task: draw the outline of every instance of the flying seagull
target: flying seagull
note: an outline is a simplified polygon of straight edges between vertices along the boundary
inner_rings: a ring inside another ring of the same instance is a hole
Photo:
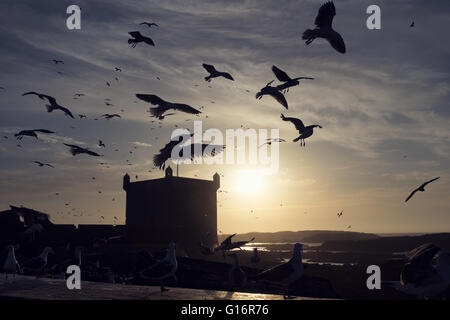
[[[182,156],[178,152],[179,159],[171,159],[174,160],[183,160],[190,159],[192,160],[196,157],[212,157],[220,153],[225,149],[225,145],[199,144],[193,143],[189,145],[185,145],[181,147],[180,152],[182,149]],[[173,148],[182,143],[183,140],[193,135],[180,135],[177,140],[173,141],[173,140],[168,143],[161,149],[160,149],[158,154],[154,155],[153,159],[153,163],[155,167],[159,167],[160,169],[164,169],[166,161],[172,157],[172,152]],[[201,154],[196,153],[200,150]]]
[[[50,134],[55,133],[55,132],[45,129],[35,129],[31,130],[23,130],[13,135],[15,136],[20,140],[25,136],[36,137],[34,138],[38,139],[37,133],[35,132]]]
[[[265,87],[260,90],[256,95],[256,99],[260,99],[265,95],[269,95],[271,96],[284,107],[288,110],[288,104],[282,92],[279,91],[277,87],[273,87],[269,85],[275,80],[273,80],[268,83],[267,83]]]
[[[316,38],[323,38],[327,40],[333,48],[339,52],[344,54],[346,50],[345,44],[343,39],[339,33],[332,29],[332,25],[333,19],[336,14],[336,10],[333,1],[328,1],[320,7],[319,12],[315,20],[316,28],[312,30],[308,29],[303,33],[302,38],[308,46]]]
[[[115,71],[122,72],[122,69],[117,67],[115,67]]]
[[[273,64],[272,69],[272,70],[275,75],[280,82],[285,82],[282,84],[277,86],[277,89],[281,91],[286,90],[288,91],[290,87],[296,86],[300,84],[299,80],[314,80],[314,78],[308,77],[302,77],[290,78],[290,76],[285,72],[280,69],[274,65]]]
[[[176,111],[180,111],[191,114],[198,114],[202,112],[186,104],[168,102],[155,95],[151,94],[136,94],[136,97],[142,100],[152,104],[158,106],[157,108],[150,108],[149,111],[152,116],[158,118],[167,111],[172,109]]]
[[[39,165],[39,167],[47,166],[53,168],[55,167],[50,164],[44,163],[43,163],[39,161],[33,161],[31,162],[35,163]]]
[[[163,280],[169,278],[174,278],[176,282],[177,280],[175,273],[176,273],[178,266],[175,251],[175,247],[176,247],[174,242],[170,242],[168,248],[167,253],[164,259],[148,267],[140,272],[140,277],[144,279],[159,280],[161,287],[161,293],[168,290],[164,287]]]
[[[206,77],[205,76],[205,81],[210,82],[212,78],[221,77],[234,81],[233,77],[228,73],[226,72],[221,72],[217,71],[213,65],[211,65],[203,63],[202,65],[210,75]]]
[[[47,112],[51,112],[54,110],[59,110],[63,111],[66,115],[72,117],[70,118],[74,118],[73,114],[70,111],[70,110],[62,106],[57,103],[55,98],[51,96],[46,95],[35,92],[27,92],[23,94],[22,95],[22,96],[29,95],[35,95],[39,97],[39,98],[43,100],[47,100],[49,104],[46,104]]]
[[[153,26],[159,27],[158,24],[151,22],[143,22],[138,25],[147,25],[149,28]]]
[[[155,46],[155,44],[151,38],[141,35],[142,34],[138,31],[131,31],[133,32],[129,32],[129,33],[132,38],[128,39],[128,42],[133,48],[137,46],[138,43],[143,42],[149,45],[154,46]]]
[[[415,22],[413,20],[412,23],[411,22],[410,27],[414,27],[415,26]]]
[[[441,177],[437,177],[437,178],[432,179],[424,183],[420,186],[411,192],[409,196],[406,198],[405,202],[406,202],[418,191],[424,192],[426,190],[424,189],[426,185],[439,179]]]
[[[93,156],[101,156],[101,155],[87,149],[88,148],[83,148],[75,145],[63,143],[65,145],[69,147],[70,147],[70,151],[73,156],[75,156],[78,154],[85,154]]]
[[[98,144],[100,148],[101,147],[105,148],[107,146],[103,143],[102,139],[101,141],[100,139]]]
[[[55,63],[56,64],[60,63],[63,64],[65,63],[61,60],[53,59],[51,60],[49,60]]]
[[[275,142],[281,143],[282,142],[286,142],[286,140],[279,138],[270,138],[265,140],[267,141],[265,142],[259,146],[259,148],[265,145],[265,144],[270,145]]]
[[[313,129],[316,127],[323,128],[319,125],[313,125],[307,126],[305,127],[303,123],[300,119],[296,118],[286,117],[282,114],[281,115],[281,119],[284,121],[288,121],[294,124],[295,128],[297,129],[300,134],[300,136],[294,139],[293,138],[293,142],[298,142],[296,141],[301,140],[301,142],[300,146],[305,146],[305,142],[304,140],[309,137],[313,134]]]
[[[341,212],[337,214],[338,218],[340,218],[343,214],[343,209]]]
[[[258,274],[253,279],[259,281],[261,280],[279,283],[285,286],[286,292],[287,294],[289,291],[289,287],[303,276],[304,270],[301,251],[303,246],[299,242],[294,245],[293,253],[291,259],[287,262],[276,266],[262,272]]]
[[[117,114],[104,114],[100,117],[103,117],[108,120],[115,117],[121,118],[121,116]]]
[[[13,245],[9,245],[7,246],[8,252],[7,257],[3,265],[3,270],[5,273],[5,281],[7,281],[8,275],[8,274],[12,274],[13,276],[13,280],[14,282],[15,274],[20,271],[20,265],[15,256],[15,250],[14,252],[15,247]]]

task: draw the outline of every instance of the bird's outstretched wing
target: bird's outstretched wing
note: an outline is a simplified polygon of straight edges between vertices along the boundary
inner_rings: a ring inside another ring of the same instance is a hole
[[[208,72],[211,74],[217,72],[217,71],[213,65],[211,65],[203,63],[202,65],[206,70]]]
[[[406,198],[405,202],[406,202],[420,189],[415,189],[415,190],[411,192],[409,196]]]
[[[133,32],[129,32],[129,35],[133,37],[133,38],[137,38],[142,37],[141,33],[138,31],[131,31]]]
[[[97,156],[97,157],[101,156],[101,155],[95,152],[91,151],[87,149],[83,149],[83,152],[89,155],[93,156]]]
[[[284,107],[287,109],[288,109],[288,105],[287,101],[285,97],[282,92],[277,91],[272,93],[271,92],[271,96]]]
[[[302,121],[299,119],[298,118],[286,117],[282,114],[281,115],[281,119],[284,121],[288,121],[294,124],[295,128],[301,133],[305,130],[305,127]]]
[[[54,133],[56,132],[45,129],[33,129],[32,131],[38,132],[52,134],[50,133]]]
[[[152,46],[155,46],[155,44],[153,40],[149,37],[147,37],[143,36],[142,38],[145,43]]]
[[[151,103],[151,104],[163,107],[166,107],[167,103],[166,101],[155,95],[151,94],[136,94],[136,97],[141,100]]]
[[[227,79],[234,81],[233,77],[231,76],[232,75],[226,72],[225,72],[221,74],[223,75],[222,76],[226,78]]]
[[[176,103],[174,104],[173,105],[173,109],[176,110],[191,114],[198,114],[202,112],[186,104],[182,104]]]
[[[314,80],[314,78],[308,77],[299,77],[292,79],[293,80]]]
[[[426,185],[439,179],[441,177],[437,177],[435,178],[430,180],[426,182],[421,185],[422,188],[426,186]]]
[[[327,37],[327,39],[332,47],[336,50],[341,53],[345,53],[346,51],[346,47],[344,41],[342,37],[339,33],[336,32],[333,37]]]
[[[233,238],[236,234],[237,233],[231,235],[221,242],[221,245],[231,244],[232,237]]]
[[[72,118],[74,118],[74,117],[70,110],[67,108],[61,106],[58,108],[64,112],[64,113]]]
[[[318,15],[317,16],[315,20],[315,25],[321,28],[331,28],[333,19],[336,14],[336,10],[333,2],[329,1],[322,5],[319,9]]]
[[[291,79],[286,72],[283,71],[274,65],[272,66],[272,70],[275,75],[279,81],[284,82],[290,81]]]

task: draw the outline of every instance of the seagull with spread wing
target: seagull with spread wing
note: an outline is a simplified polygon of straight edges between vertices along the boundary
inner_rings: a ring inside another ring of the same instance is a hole
[[[425,190],[425,186],[432,182],[433,182],[439,179],[441,177],[437,177],[435,178],[430,180],[424,183],[420,186],[411,192],[409,196],[406,198],[405,202],[407,202],[415,193],[419,191],[424,192]]]
[[[188,159],[192,160],[197,157],[211,157],[215,156],[220,153],[225,149],[225,145],[199,144],[198,143],[184,144],[188,140],[192,137],[193,134],[187,134],[185,135],[180,135],[177,140],[173,140],[166,144],[153,158],[153,162],[155,167],[159,167],[160,169],[164,169],[166,161],[172,158],[172,154],[173,150],[176,146],[180,146],[179,152],[177,154],[177,159],[171,159],[174,160],[184,160]]]
[[[29,95],[35,95],[39,97],[39,98],[43,100],[47,100],[49,104],[46,104],[47,112],[51,112],[54,110],[59,110],[63,111],[66,115],[72,118],[74,118],[73,114],[71,112],[68,108],[62,106],[57,103],[55,98],[54,97],[39,93],[35,92],[27,92],[23,94],[22,95],[22,96]]]
[[[151,38],[144,36],[138,31],[131,31],[133,32],[129,32],[129,33],[132,38],[128,39],[128,42],[133,48],[137,46],[137,44],[143,42],[149,45],[154,46],[155,46],[155,44]]]
[[[316,127],[322,128],[322,126],[318,125],[316,125],[304,126],[303,121],[297,118],[287,117],[285,117],[282,113],[280,118],[284,121],[288,121],[294,124],[295,127],[300,134],[300,136],[294,139],[293,138],[293,142],[298,142],[296,141],[301,140],[301,142],[300,146],[305,146],[305,142],[304,140],[309,137],[313,135],[313,129]]]
[[[35,129],[31,130],[23,130],[13,135],[15,136],[20,140],[25,136],[36,137],[34,138],[38,139],[38,136],[36,132],[48,134],[56,133],[53,131],[52,131],[45,129]]]
[[[217,71],[215,67],[212,65],[207,64],[203,63],[202,65],[206,70],[209,74],[209,76],[205,77],[205,81],[210,82],[212,78],[223,77],[230,80],[234,81],[233,77],[228,73],[226,72],[221,72]]]
[[[153,26],[159,27],[158,24],[151,22],[143,22],[138,25],[147,25],[149,28]]]
[[[136,94],[136,97],[144,101],[152,104],[158,106],[155,108],[150,108],[149,111],[152,116],[158,118],[164,114],[167,111],[172,109],[176,111],[180,111],[191,114],[200,114],[200,111],[186,104],[168,102],[155,95],[151,94]]]
[[[288,104],[286,99],[282,92],[280,92],[278,88],[270,86],[274,80],[273,80],[268,83],[267,83],[265,87],[260,90],[256,95],[256,99],[260,99],[265,95],[269,95],[271,96],[284,107],[288,110]]]
[[[47,166],[53,168],[54,168],[54,166],[50,164],[39,162],[41,161],[32,161],[32,163],[35,163],[39,165],[39,167]]]
[[[345,43],[341,35],[332,28],[333,19],[336,14],[336,10],[333,2],[329,1],[322,5],[319,10],[318,14],[315,21],[316,28],[312,30],[308,29],[303,33],[302,38],[308,46],[316,38],[323,38],[327,40],[333,48],[339,52],[344,54],[346,51]]]
[[[85,154],[93,156],[101,156],[101,155],[87,149],[88,148],[83,148],[76,145],[68,144],[64,143],[64,145],[68,146],[72,155],[75,156],[78,154]]]
[[[278,91],[285,91],[285,90],[289,91],[289,88],[300,84],[299,80],[314,80],[314,78],[308,77],[300,77],[292,78],[285,72],[280,69],[274,65],[273,64],[272,69],[272,70],[275,75],[280,82],[285,82],[282,84],[277,86]]]

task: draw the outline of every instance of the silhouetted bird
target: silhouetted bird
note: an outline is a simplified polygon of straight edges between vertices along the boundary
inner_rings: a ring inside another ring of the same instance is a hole
[[[117,67],[115,67],[115,71],[122,72],[122,69]]]
[[[75,156],[79,154],[85,154],[93,156],[101,156],[101,155],[87,149],[88,148],[83,148],[75,145],[69,144],[64,143],[64,145],[68,146],[72,155]]]
[[[300,136],[294,139],[293,138],[293,142],[298,142],[296,141],[301,140],[301,142],[300,146],[305,146],[305,142],[304,140],[309,137],[313,134],[313,129],[316,127],[323,128],[319,125],[313,125],[307,126],[305,127],[303,123],[300,119],[296,118],[286,117],[282,114],[281,115],[281,119],[285,121],[288,121],[294,124],[295,128],[297,129],[300,134]]]
[[[238,257],[236,253],[233,253],[229,255],[233,260],[233,263],[228,275],[228,279],[231,286],[234,287],[242,287],[246,285],[247,279],[246,275],[242,269],[239,265]]]
[[[78,115],[80,119],[85,118],[87,118],[87,116],[82,114],[78,114]]]
[[[286,290],[286,295],[289,291],[289,287],[303,276],[304,269],[302,261],[302,256],[301,252],[302,248],[302,244],[296,243],[294,247],[293,253],[291,259],[287,262],[276,266],[262,272],[258,274],[254,277],[254,280],[259,280],[270,281],[278,283],[284,285]]]
[[[169,278],[174,278],[176,282],[177,280],[175,273],[176,273],[178,266],[175,251],[175,243],[170,241],[167,253],[164,259],[146,268],[139,273],[141,278],[145,279],[158,280],[160,281],[161,289],[161,293],[168,290],[164,287],[163,280]]]
[[[48,112],[52,112],[54,110],[60,110],[64,112],[64,113],[72,118],[74,118],[74,117],[70,111],[70,110],[62,106],[57,103],[55,98],[44,94],[42,94],[35,92],[29,92],[22,94],[22,96],[29,95],[37,95],[40,99],[45,100],[45,99],[50,103],[45,105],[47,109]]]
[[[108,120],[115,117],[121,118],[121,116],[117,114],[104,114],[100,117],[103,117]]]
[[[179,151],[183,151],[182,154],[178,153],[179,159],[171,159],[174,160],[183,160],[190,159],[192,160],[197,157],[205,157],[214,156],[220,153],[225,149],[225,145],[198,144],[191,143],[193,144],[182,146]],[[167,144],[160,150],[158,154],[154,155],[153,159],[153,163],[155,167],[159,167],[160,169],[164,169],[166,161],[172,157],[172,149],[186,139],[189,135],[185,136],[181,135],[178,140],[171,141]],[[197,153],[198,151],[202,154]]]
[[[411,22],[410,27],[414,27],[415,26],[415,22],[413,20],[412,23]]]
[[[151,38],[141,35],[141,33],[137,31],[129,32],[129,34],[133,37],[129,39],[128,38],[128,42],[134,49],[138,43],[143,42],[149,45],[154,46],[155,46],[155,44]]]
[[[44,163],[43,163],[39,161],[32,161],[32,162],[37,164],[41,167],[46,166],[53,168],[55,167],[50,164]]]
[[[424,183],[420,186],[411,192],[410,195],[406,198],[405,202],[407,202],[415,193],[419,191],[423,192],[426,190],[424,189],[426,185],[439,179],[441,177],[437,177],[437,178],[432,179]]]
[[[267,141],[260,145],[259,148],[265,145],[265,144],[270,145],[275,142],[281,143],[282,142],[287,142],[283,139],[279,138],[274,139],[276,138],[270,138],[265,140],[267,140]]]
[[[256,99],[261,99],[263,95],[269,95],[271,96],[284,107],[288,110],[288,104],[282,92],[279,91],[277,87],[273,87],[269,85],[275,80],[272,80],[263,88],[256,94]]]
[[[107,146],[101,141],[103,140],[99,140],[98,146],[99,144],[99,146],[104,148]]]
[[[300,84],[299,80],[303,80],[305,79],[310,80],[314,80],[314,78],[308,77],[302,77],[290,78],[288,74],[280,69],[273,65],[272,70],[275,75],[280,82],[285,82],[281,85],[277,85],[277,89],[281,91],[285,90],[289,91],[289,88]]]
[[[343,214],[343,209],[341,212],[337,214],[338,218],[340,218]]]
[[[85,94],[79,93],[75,93],[75,96],[80,97],[85,96]]]
[[[211,82],[211,79],[214,78],[219,77],[223,77],[230,80],[234,81],[233,77],[228,73],[226,72],[221,72],[217,71],[213,65],[211,65],[203,63],[202,65],[210,75],[206,77],[205,76],[205,81]]]
[[[151,26],[155,26],[159,27],[158,24],[151,22],[143,22],[138,25],[146,25],[150,28]]]
[[[15,253],[15,247],[12,245],[7,245],[8,253],[5,261],[3,265],[3,270],[5,273],[5,281],[7,281],[8,275],[8,274],[12,274],[13,276],[13,281],[14,281],[16,273],[20,272],[20,265],[16,258]]]
[[[51,60],[49,60],[55,63],[56,64],[60,63],[63,64],[65,63],[61,60],[53,59]]]
[[[155,95],[151,94],[136,94],[136,97],[142,100],[158,106],[157,108],[150,108],[149,111],[151,115],[158,118],[167,111],[172,109],[178,111],[180,111],[191,114],[198,114],[202,112],[186,104],[168,102]]]
[[[106,84],[109,88],[110,86],[110,84],[107,80]]]
[[[38,139],[38,136],[36,132],[50,134],[55,133],[55,132],[45,129],[34,129],[32,130],[23,130],[13,135],[17,137],[17,139],[21,140],[24,136],[36,137],[34,138]]]
[[[42,273],[47,265],[48,259],[48,254],[50,253],[55,254],[55,253],[51,247],[45,247],[41,254],[38,256],[31,259],[24,264],[22,269],[24,273],[29,274],[38,275]]]
[[[323,38],[327,40],[331,45],[334,49],[341,53],[345,53],[346,49],[344,41],[340,34],[333,30],[332,25],[333,19],[336,14],[336,10],[333,2],[329,1],[324,4],[320,7],[319,12],[315,20],[316,27],[314,30],[308,29],[304,32],[302,38],[308,46],[316,38]]]

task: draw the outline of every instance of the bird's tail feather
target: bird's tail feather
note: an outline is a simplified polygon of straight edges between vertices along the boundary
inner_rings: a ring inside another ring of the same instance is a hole
[[[305,30],[302,36],[302,39],[307,41],[305,41],[307,45],[311,43],[316,37],[316,33],[315,30],[310,29],[306,29],[308,30]]]
[[[160,169],[164,169],[164,165],[166,160],[167,160],[163,154],[161,153],[154,155],[153,160],[153,164],[154,162],[155,167],[159,167]]]
[[[296,142],[300,140],[301,138],[301,136],[298,137],[294,139],[293,138],[293,142]]]

